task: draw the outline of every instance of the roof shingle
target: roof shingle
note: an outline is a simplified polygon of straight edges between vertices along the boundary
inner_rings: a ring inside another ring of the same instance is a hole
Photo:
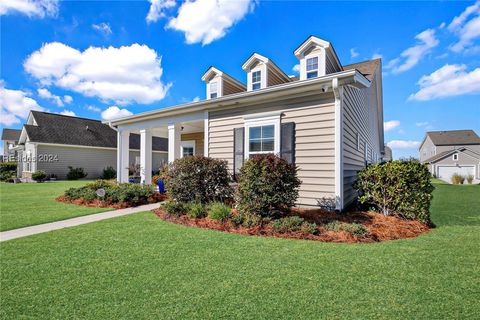
[[[430,137],[434,145],[438,146],[447,145],[465,145],[480,144],[480,137],[472,130],[455,130],[451,131],[437,131],[427,132],[426,135]]]
[[[375,71],[378,66],[381,62],[381,61],[380,57],[379,59],[375,59],[361,62],[347,65],[343,66],[344,71],[348,70],[355,69],[359,71],[361,73],[370,81],[372,81],[375,73]]]
[[[14,129],[4,128],[2,132],[2,135],[1,140],[6,141],[13,141],[18,142],[19,138],[20,138],[21,130]]]

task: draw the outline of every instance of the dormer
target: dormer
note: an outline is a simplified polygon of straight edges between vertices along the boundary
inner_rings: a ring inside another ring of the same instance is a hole
[[[304,80],[317,77],[325,76],[325,75],[337,72],[342,71],[342,67],[332,45],[328,42],[314,36],[309,36],[294,52],[295,56],[300,60],[300,80]]]
[[[247,91],[251,91],[265,88],[271,86],[288,82],[292,81],[273,61],[257,53],[253,53],[242,66],[242,68],[247,74]]]
[[[245,85],[225,73],[214,67],[210,67],[205,73],[202,77],[202,80],[206,82],[206,100],[217,98],[231,94],[236,93],[247,91]]]

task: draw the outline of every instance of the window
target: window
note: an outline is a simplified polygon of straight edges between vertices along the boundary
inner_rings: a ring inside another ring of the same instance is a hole
[[[318,57],[307,58],[306,63],[307,79],[313,78],[318,76]]]
[[[274,152],[274,125],[264,125],[266,126],[249,127],[249,151],[250,155],[254,154],[263,153],[270,153]]]
[[[218,96],[218,87],[217,82],[211,82],[210,85],[210,99],[217,98]]]
[[[456,154],[453,154],[453,161],[458,161],[458,153],[454,153]]]
[[[256,90],[261,88],[261,71],[256,71],[252,72],[252,90]]]
[[[181,144],[181,157],[191,156],[195,155],[195,141],[182,141]]]

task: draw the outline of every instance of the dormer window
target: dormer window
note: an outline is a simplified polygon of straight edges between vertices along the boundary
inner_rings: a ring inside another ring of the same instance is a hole
[[[307,58],[306,63],[307,79],[313,78],[318,76],[318,57]]]
[[[257,90],[261,88],[261,71],[256,71],[252,72],[252,90]]]
[[[218,87],[217,82],[211,82],[210,85],[210,99],[213,99],[218,97]]]

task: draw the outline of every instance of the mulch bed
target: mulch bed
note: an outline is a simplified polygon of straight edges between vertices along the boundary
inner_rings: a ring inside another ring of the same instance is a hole
[[[267,225],[258,226],[250,228],[240,227],[235,226],[229,221],[221,222],[207,218],[195,219],[190,218],[186,215],[178,216],[168,214],[160,208],[152,211],[163,220],[182,225],[216,230],[226,232],[247,235],[266,236],[271,237],[301,239],[312,240],[324,242],[349,243],[368,243],[417,237],[417,236],[430,230],[429,227],[417,221],[407,220],[392,216],[387,217],[381,214],[370,212],[349,212],[341,214],[326,212],[321,210],[301,209],[292,209],[291,215],[297,215],[309,222],[316,222],[320,234],[314,235],[298,232],[282,233],[272,229]],[[361,223],[368,229],[368,235],[364,236],[355,236],[350,233],[343,231],[338,232],[325,230],[322,225],[336,220],[349,223]]]
[[[166,200],[166,195],[157,192],[147,199],[147,202],[143,203],[137,203],[133,204],[128,202],[115,203],[108,201],[100,200],[96,199],[92,200],[86,200],[82,198],[80,199],[71,200],[64,197],[63,195],[56,198],[56,201],[70,204],[83,205],[81,206],[104,208],[110,208],[119,209],[137,206],[145,204],[157,203]]]

